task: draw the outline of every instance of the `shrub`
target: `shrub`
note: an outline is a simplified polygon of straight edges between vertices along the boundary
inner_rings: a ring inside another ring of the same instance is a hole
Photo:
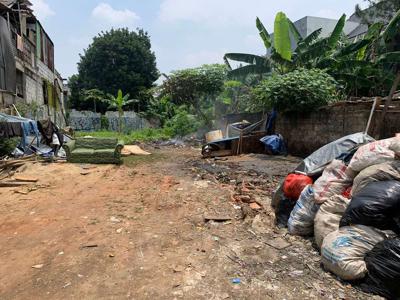
[[[265,80],[253,89],[252,110],[262,110],[274,108],[283,113],[298,112],[309,112],[314,110],[319,107],[326,105],[338,99],[337,84],[333,77],[321,70],[317,69],[305,70],[307,69],[300,69],[286,74],[273,76]]]
[[[2,156],[9,155],[12,153],[17,146],[20,141],[20,138],[0,138],[0,157]]]
[[[165,127],[166,131],[172,136],[178,136],[182,137],[194,132],[198,129],[200,125],[197,121],[194,115],[190,115],[186,110],[185,107],[180,107],[177,112],[176,115],[166,122]]]
[[[101,122],[101,129],[104,130],[108,130],[109,128],[109,122],[108,118],[104,115],[102,115],[100,120]]]
[[[22,102],[18,102],[16,105],[16,107],[19,113],[24,117],[37,118],[37,115],[40,108],[40,105],[36,102],[26,103]]]

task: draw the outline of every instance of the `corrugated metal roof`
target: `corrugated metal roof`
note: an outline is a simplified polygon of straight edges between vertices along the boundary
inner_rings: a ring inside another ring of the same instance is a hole
[[[21,6],[32,6],[32,3],[28,0],[0,0],[0,4],[3,4],[5,6],[9,7],[9,8],[13,6],[15,3],[19,2]]]
[[[0,0],[0,3],[8,7],[10,7],[17,1],[15,0]]]

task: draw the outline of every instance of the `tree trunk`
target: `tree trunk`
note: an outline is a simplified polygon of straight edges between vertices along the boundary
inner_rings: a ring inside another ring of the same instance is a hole
[[[393,97],[400,83],[400,71],[398,71],[395,79],[393,84],[389,95],[386,101],[385,100],[385,105],[383,110],[380,124],[380,136],[379,134],[380,139],[382,139],[386,137],[385,132],[386,127],[385,126],[386,116],[390,106],[392,102]]]

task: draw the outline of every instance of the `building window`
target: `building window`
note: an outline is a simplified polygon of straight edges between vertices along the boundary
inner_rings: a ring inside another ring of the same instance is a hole
[[[16,73],[16,93],[18,97],[24,98],[24,93],[23,74],[20,70],[17,70]]]
[[[45,81],[44,80],[42,84],[43,94],[43,100],[45,105],[48,105],[48,93],[47,82]]]

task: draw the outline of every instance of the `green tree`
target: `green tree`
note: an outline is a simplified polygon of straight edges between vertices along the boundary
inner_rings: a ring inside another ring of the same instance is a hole
[[[86,104],[83,100],[83,94],[82,96],[83,85],[78,75],[77,76],[76,74],[71,76],[68,80],[68,85],[70,89],[71,93],[71,94],[70,98],[69,96],[68,109],[72,109],[83,110],[87,103]]]
[[[110,108],[114,108],[117,109],[118,113],[118,124],[119,122],[118,130],[121,135],[122,131],[122,119],[124,111],[124,107],[129,105],[130,104],[135,102],[135,100],[131,99],[129,99],[130,95],[128,94],[127,93],[124,97],[122,91],[123,90],[118,90],[117,97],[110,95],[108,100],[110,104]]]
[[[92,43],[84,52],[81,56],[78,65],[78,69],[79,73],[77,77],[73,77],[72,93],[74,103],[78,102],[82,99],[76,89],[86,90],[97,89],[115,95],[120,88],[125,91],[135,98],[139,98],[140,95],[152,86],[159,76],[156,66],[156,59],[155,55],[151,50],[151,43],[149,35],[141,29],[134,31],[130,31],[127,29],[111,29],[113,30],[101,33],[93,39]],[[141,103],[142,109],[145,109],[147,103]]]
[[[107,102],[107,97],[105,93],[104,92],[97,89],[92,89],[88,90],[84,90],[83,93],[83,97],[84,101],[93,104],[93,110],[96,114],[98,104]]]
[[[251,95],[251,88],[246,84],[240,81],[231,80],[224,82],[224,88],[222,92],[218,98],[220,105],[216,107],[216,115],[223,115],[229,113],[238,113],[243,112],[247,110],[247,104],[249,103]]]
[[[357,17],[360,17],[362,22],[368,25],[371,25],[378,22],[382,22],[387,24],[394,16],[398,10],[400,10],[400,0],[364,0],[364,2],[368,3],[368,9],[362,9],[358,4],[355,9]]]
[[[218,96],[223,89],[226,76],[226,66],[216,64],[214,65],[204,65],[198,68],[187,69],[173,72],[163,83],[162,88],[161,97],[168,95],[173,103],[179,106],[184,105],[193,110],[198,117],[200,117],[206,126],[210,126],[213,118],[210,114]]]
[[[319,38],[322,29],[317,29],[308,36],[303,38],[288,17],[280,11],[276,16],[274,24],[274,39],[272,39],[259,18],[256,18],[256,25],[263,42],[269,55],[264,57],[251,54],[237,53],[227,53],[224,58],[231,70],[228,75],[231,77],[244,77],[250,74],[269,75],[276,73],[283,74],[302,67],[312,68],[316,68],[320,62],[331,55],[337,47],[341,37],[345,23],[346,16],[344,14],[339,20],[330,36],[323,38]],[[232,60],[247,64],[236,69],[232,70],[229,60]],[[291,37],[296,41],[297,47],[292,51],[292,46]]]

